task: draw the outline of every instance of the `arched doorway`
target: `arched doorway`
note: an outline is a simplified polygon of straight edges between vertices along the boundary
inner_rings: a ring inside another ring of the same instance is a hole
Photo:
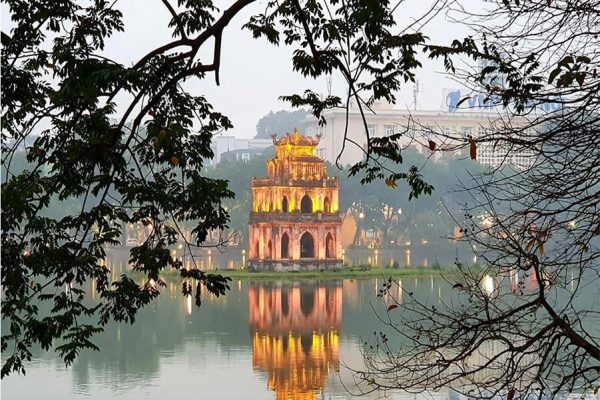
[[[301,212],[304,213],[312,213],[313,211],[313,206],[312,199],[307,195],[306,195],[302,198],[301,203]]]
[[[281,243],[281,258],[289,258],[289,237],[287,233],[282,234]]]
[[[288,200],[286,196],[284,196],[282,202],[282,212],[284,213],[288,213],[289,211],[289,209]]]
[[[329,198],[327,197],[325,197],[324,202],[324,212],[329,213],[331,213],[331,202]]]
[[[300,240],[300,258],[314,258],[314,242],[313,238],[311,234],[307,232],[305,232],[302,236]]]
[[[331,233],[327,233],[325,240],[326,246],[326,258],[330,259],[331,258],[335,258],[334,243],[333,237]]]
[[[271,259],[273,258],[272,247],[272,241],[270,240],[269,239],[267,248],[268,246],[267,258]]]

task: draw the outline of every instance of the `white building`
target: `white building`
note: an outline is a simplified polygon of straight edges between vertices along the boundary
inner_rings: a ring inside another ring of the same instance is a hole
[[[224,153],[236,151],[236,152],[244,161],[245,153],[240,151],[238,150],[250,150],[248,153],[248,158],[257,150],[264,149],[273,145],[272,139],[255,139],[237,138],[233,136],[220,135],[213,137],[211,147],[214,153],[214,156],[210,163],[212,165],[218,164],[221,160],[221,158]]]
[[[412,147],[429,156],[428,139],[433,139],[440,148],[443,144],[445,148],[456,146],[458,155],[468,156],[468,151],[464,145],[470,137],[477,138],[490,130],[495,122],[499,121],[501,115],[495,110],[482,103],[482,99],[476,96],[467,104],[468,110],[457,109],[456,104],[461,97],[460,91],[453,90],[445,93],[446,110],[415,110],[399,109],[388,103],[376,103],[373,108],[373,112],[366,111],[366,122],[370,137],[381,137],[403,132],[399,142],[402,147]],[[319,156],[333,163],[341,152],[340,161],[342,165],[353,164],[363,159],[367,140],[364,124],[358,107],[351,105],[349,112],[347,138],[343,152],[344,133],[346,121],[346,109],[327,109],[323,114],[328,123],[321,128],[314,117],[309,117],[306,123],[306,134],[313,136],[320,134],[321,139],[318,151]],[[531,164],[533,160],[530,152],[510,150],[510,158],[507,158],[507,149],[491,143],[482,143],[478,145],[477,158],[479,162],[486,165],[497,166],[503,163],[510,163],[519,166],[526,166]],[[444,139],[444,135],[463,138],[460,142]]]

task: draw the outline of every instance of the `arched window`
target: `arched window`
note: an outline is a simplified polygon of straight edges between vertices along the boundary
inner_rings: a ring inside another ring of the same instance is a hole
[[[335,257],[334,246],[334,242],[333,237],[331,233],[327,233],[325,241],[326,245],[326,258],[333,258]]]
[[[287,233],[282,234],[281,243],[281,258],[289,258],[289,237]]]
[[[272,242],[270,239],[268,242],[268,247],[267,258],[271,259],[273,258],[272,249]]]
[[[313,211],[313,204],[311,198],[307,195],[306,195],[302,198],[301,203],[301,212],[304,213],[312,213]]]
[[[300,242],[300,257],[303,258],[314,258],[314,242],[313,238],[311,234],[307,232],[305,232],[302,236]]]
[[[259,258],[259,245],[258,241],[255,241],[254,252],[254,258]]]
[[[289,212],[288,207],[289,209],[288,200],[286,196],[284,196],[282,202],[282,211],[283,213],[287,213]]]
[[[329,198],[327,197],[325,197],[324,202],[324,212],[329,213],[331,212],[331,203]]]

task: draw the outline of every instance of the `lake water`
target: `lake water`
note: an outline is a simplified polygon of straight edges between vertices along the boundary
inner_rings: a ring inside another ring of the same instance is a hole
[[[12,375],[2,381],[2,398],[7,399],[164,399],[182,397],[208,399],[337,399],[353,398],[343,386],[351,383],[351,375],[345,366],[359,367],[361,363],[360,344],[364,338],[370,339],[379,325],[374,310],[384,311],[383,299],[375,297],[383,279],[283,282],[232,282],[232,289],[224,298],[206,297],[201,308],[196,308],[188,299],[181,297],[179,285],[169,284],[157,301],[142,311],[134,325],[111,324],[96,340],[101,352],[84,351],[68,369],[53,353],[36,352],[35,358],[27,367],[27,377]],[[441,279],[411,278],[402,281],[404,289],[435,298],[446,297],[451,289]],[[454,397],[451,392],[426,395],[442,398]],[[397,398],[416,398],[412,395],[397,394]]]
[[[170,282],[157,300],[140,312],[135,325],[111,324],[95,340],[101,351],[84,351],[68,369],[54,353],[35,351],[33,360],[26,365],[27,376],[12,375],[2,381],[2,399],[168,399],[180,397],[206,399],[345,399],[355,398],[346,389],[352,387],[352,376],[347,367],[362,368],[361,343],[373,340],[373,333],[383,328],[375,312],[386,312],[385,300],[376,296],[384,279],[383,277],[365,279],[281,281],[233,281],[228,295],[218,298],[205,294],[202,307],[196,309],[191,299],[182,297],[180,286]],[[420,299],[433,305],[457,295],[450,284],[440,278],[403,278],[397,295],[402,302],[402,293],[412,292]],[[456,393],[447,390],[422,394],[388,393],[393,399],[448,399],[463,398]],[[362,264],[361,257],[378,257],[374,265],[393,265],[403,254],[370,251],[351,256],[356,264]],[[244,257],[241,251],[237,254],[203,254],[211,269],[224,268],[230,260]],[[127,265],[127,252],[113,253],[107,262],[114,272],[114,279]],[[588,294],[580,297],[588,302],[598,298],[600,289],[595,285],[585,289]],[[487,276],[483,281],[487,287],[498,283]],[[424,264],[400,262],[398,267]],[[374,393],[362,398],[379,398],[379,394]],[[428,258],[415,254],[422,261]],[[526,286],[537,283],[526,281]]]

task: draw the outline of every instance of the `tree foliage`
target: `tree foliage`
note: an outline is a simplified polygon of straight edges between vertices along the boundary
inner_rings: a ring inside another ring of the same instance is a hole
[[[417,197],[423,193],[430,193],[432,189],[422,178],[416,167],[401,171],[395,169],[402,161],[401,150],[394,138],[373,138],[369,136],[366,117],[375,101],[382,100],[394,103],[396,99],[395,94],[403,83],[414,81],[415,71],[422,66],[416,52],[425,49],[427,38],[420,32],[415,32],[398,25],[394,16],[397,5],[387,1],[354,0],[350,1],[309,1],[289,0],[282,2],[269,0],[263,13],[252,16],[245,27],[251,30],[255,37],[264,37],[270,42],[276,45],[283,43],[294,48],[293,68],[305,76],[314,78],[335,73],[340,74],[347,84],[347,93],[345,99],[330,94],[323,97],[311,90],[280,97],[295,107],[308,107],[321,125],[327,124],[322,112],[329,108],[339,107],[348,110],[351,98],[356,102],[367,138],[364,150],[365,159],[350,170],[353,175],[365,173],[361,182],[369,182],[375,179],[384,178],[391,182],[403,180],[410,183],[411,197]],[[416,18],[418,22],[425,20],[440,11],[438,1],[434,1],[431,8],[423,16]],[[357,145],[344,133],[343,144]]]
[[[37,343],[47,350],[54,344],[68,365],[82,348],[96,348],[91,338],[110,320],[133,322],[137,311],[159,294],[161,270],[167,267],[182,268],[167,248],[177,239],[176,221],[194,221],[195,246],[203,242],[209,230],[225,226],[228,218],[221,200],[232,196],[224,180],[209,179],[199,174],[206,158],[211,158],[210,141],[213,134],[232,126],[227,118],[214,110],[205,98],[187,93],[179,84],[191,77],[202,78],[209,71],[218,71],[218,54],[209,66],[193,58],[209,37],[220,41],[221,31],[245,3],[240,1],[217,18],[210,14],[215,8],[209,3],[183,2],[184,14],[173,17],[175,40],[149,52],[130,67],[102,56],[106,39],[123,28],[122,15],[114,3],[99,0],[84,5],[77,2],[7,1],[14,26],[10,33],[2,32],[2,145],[5,176],[2,186],[2,314],[11,324],[2,337],[2,352],[9,351],[2,369],[2,377],[14,370],[24,372],[24,361],[31,358],[30,347]],[[135,269],[147,273],[147,280],[140,285],[124,275],[114,283],[102,262],[107,247],[120,243],[123,224],[141,223],[153,229],[147,241],[132,250],[130,261]],[[194,281],[198,293],[202,285],[218,296],[228,288],[226,278],[182,269],[181,274],[187,283]],[[101,302],[91,305],[85,301],[81,284],[95,278]],[[77,210],[56,215],[46,213],[52,201],[74,201],[78,202]],[[28,163],[24,171],[10,164],[18,151],[25,152]],[[118,95],[128,99],[122,113],[117,106]],[[190,285],[185,285],[184,295],[191,295]]]
[[[269,139],[273,133],[280,135],[293,132],[297,128],[300,132],[304,133],[305,120],[309,114],[305,110],[301,109],[302,110],[290,111],[282,110],[275,112],[271,111],[266,115],[260,118],[256,127],[256,134],[255,138],[260,139]]]
[[[396,137],[370,138],[365,116],[376,100],[395,101],[395,92],[413,80],[421,64],[419,55],[443,59],[446,70],[486,95],[486,102],[502,106],[507,114],[489,132],[476,138],[444,133],[428,142],[432,152],[465,146],[473,159],[485,143],[512,151],[527,151],[534,161],[528,169],[503,171],[472,186],[473,204],[465,209],[463,233],[487,262],[487,273],[502,277],[529,274],[539,283],[533,292],[509,291],[494,297],[481,289],[481,274],[464,266],[463,280],[455,285],[465,300],[438,310],[411,301],[390,311],[406,317],[398,331],[411,343],[400,356],[382,347],[366,353],[368,369],[360,375],[372,388],[389,387],[418,390],[445,385],[480,395],[526,395],[534,391],[588,390],[598,378],[598,333],[586,325],[586,318],[598,315],[598,309],[577,306],[577,291],[567,293],[570,287],[598,281],[599,192],[598,93],[598,24],[600,4],[596,1],[491,1],[486,12],[468,15],[460,6],[457,11],[475,34],[446,46],[436,46],[418,29],[450,3],[434,0],[432,8],[408,27],[396,24],[397,5],[384,0],[316,1],[270,1],[248,20],[244,28],[274,44],[293,47],[293,69],[310,78],[337,73],[348,83],[345,99],[332,95],[323,98],[311,90],[281,96],[294,107],[307,107],[324,125],[323,110],[334,107],[348,108],[351,100],[357,104],[366,134],[365,158],[349,172],[363,183],[381,180],[391,190],[406,182],[409,198],[432,193],[434,185],[424,179],[418,165],[399,166],[407,163]],[[181,222],[194,223],[195,241],[187,246],[201,246],[209,230],[227,227],[226,200],[233,195],[223,178],[203,176],[204,160],[211,157],[210,140],[214,134],[231,127],[231,122],[213,108],[206,98],[188,92],[182,84],[189,79],[218,78],[223,32],[231,20],[254,0],[237,0],[221,12],[211,1],[179,0],[176,6],[162,0],[171,17],[172,38],[127,66],[104,55],[105,39],[125,28],[117,2],[29,1],[6,0],[14,28],[2,34],[2,146],[5,177],[2,183],[2,314],[10,323],[2,338],[2,350],[8,353],[1,374],[24,370],[32,346],[55,347],[69,364],[82,348],[94,348],[93,335],[110,320],[133,322],[137,311],[160,293],[162,269],[171,266],[181,270],[183,295],[199,297],[203,287],[217,295],[226,292],[227,280],[185,268],[169,253]],[[152,229],[150,237],[131,251],[131,263],[148,277],[141,285],[124,276],[112,283],[102,262],[107,246],[119,243],[123,224],[139,222]],[[101,302],[91,305],[84,301],[83,282],[95,278]],[[53,214],[46,212],[52,201],[79,203],[76,211]],[[472,364],[471,356],[486,346],[496,349],[483,364]],[[473,74],[460,68],[465,56],[485,65]],[[12,169],[11,163],[19,150],[27,155],[26,171]],[[490,216],[495,228],[484,228],[472,221],[480,212]],[[549,103],[561,104],[555,112],[538,112]],[[481,381],[477,371],[497,372]],[[344,135],[344,145],[358,145]]]
[[[268,160],[273,157],[274,152],[272,147],[265,151],[265,155],[254,157],[249,161],[222,159],[216,166],[207,168],[206,175],[213,178],[227,181],[229,189],[234,193],[234,197],[224,201],[224,205],[227,209],[230,216],[229,229],[239,234],[242,240],[248,239],[248,220],[252,207],[252,200],[251,183],[253,177],[263,177],[266,173],[266,165]]]
[[[456,223],[451,217],[451,213],[456,214],[468,203],[472,201],[472,195],[465,191],[457,189],[455,182],[468,180],[472,174],[479,174],[485,169],[478,163],[449,156],[437,162],[429,161],[414,149],[408,149],[403,152],[406,163],[413,165],[422,165],[421,170],[435,188],[432,194],[416,201],[409,199],[410,187],[408,183],[402,182],[395,188],[388,187],[383,180],[376,180],[368,184],[361,184],[361,177],[349,176],[349,168],[338,169],[334,164],[326,163],[329,175],[338,177],[340,186],[339,197],[340,212],[350,211],[354,216],[360,230],[373,230],[381,232],[382,239],[381,246],[388,247],[390,238],[404,237],[408,241],[428,240],[437,253],[452,233]],[[266,173],[266,161],[273,156],[271,154],[254,158],[247,162],[223,160],[215,166],[207,168],[206,174],[210,177],[226,180],[231,191],[235,193],[235,198],[224,201],[231,218],[229,228],[247,238],[248,216],[252,208],[250,185],[252,177],[263,177]],[[359,218],[360,213],[364,213],[363,218]],[[435,226],[429,226],[433,221]]]
[[[83,347],[95,348],[91,338],[109,320],[133,322],[137,311],[160,293],[162,270],[167,267],[179,268],[185,282],[181,291],[188,297],[204,288],[221,295],[228,287],[225,279],[195,270],[184,270],[168,248],[177,241],[180,223],[193,223],[194,240],[186,246],[201,246],[209,230],[227,227],[228,217],[223,201],[233,196],[224,180],[208,178],[201,173],[205,160],[213,156],[209,146],[213,135],[232,126],[228,118],[215,110],[205,97],[188,92],[183,84],[190,79],[205,79],[210,72],[218,85],[223,33],[230,21],[254,0],[237,0],[221,12],[211,1],[179,0],[175,6],[167,0],[161,2],[169,13],[172,38],[128,65],[108,58],[104,52],[107,38],[126,29],[118,2],[95,0],[90,2],[5,0],[13,26],[10,32],[2,32],[2,145],[5,176],[2,185],[2,281],[4,292],[1,309],[11,328],[2,335],[2,352],[10,352],[2,368],[2,377],[13,371],[24,371],[24,361],[31,358],[30,347],[37,343],[47,350],[58,339],[58,350],[68,365]],[[360,100],[361,113],[376,99],[392,99],[401,82],[413,79],[414,69],[420,66],[414,49],[426,40],[420,33],[394,33],[393,5],[386,1],[319,2],[291,0],[270,3],[244,25],[256,37],[265,36],[271,43],[294,46],[293,69],[310,78],[340,70],[350,86],[349,96]],[[112,283],[102,262],[107,247],[120,242],[124,224],[139,224],[149,227],[152,233],[145,242],[131,250],[131,264],[148,277],[141,285],[124,276]],[[368,144],[368,162],[364,166],[372,176],[395,174],[388,179],[408,179],[414,196],[431,190],[413,167],[410,173],[397,172],[374,157],[383,147]],[[309,106],[318,118],[324,108],[341,106],[341,99],[331,95],[323,100],[311,90],[282,97],[295,106]],[[87,306],[81,284],[95,278],[101,302]],[[53,215],[46,212],[53,201],[78,203],[76,210]],[[25,171],[13,169],[12,160],[18,151],[25,152],[29,165]],[[395,165],[402,160],[394,153]],[[206,49],[213,59],[205,59]]]
[[[599,305],[598,301],[600,242],[600,172],[599,97],[600,79],[595,71],[600,64],[597,29],[600,19],[599,2],[545,1],[504,1],[489,2],[487,10],[470,13],[467,6],[457,8],[455,15],[474,29],[473,35],[448,46],[429,46],[430,55],[442,58],[448,71],[471,87],[474,95],[483,94],[487,104],[496,106],[500,117],[487,132],[467,140],[458,133],[439,134],[431,138],[431,151],[448,151],[459,146],[465,147],[476,159],[478,149],[486,148],[503,153],[508,161],[517,153],[525,159],[520,168],[507,169],[499,168],[464,184],[464,188],[475,195],[462,215],[457,215],[464,237],[475,249],[484,271],[459,263],[462,274],[452,281],[457,297],[437,308],[408,294],[401,305],[393,295],[387,300],[398,307],[381,317],[390,331],[378,336],[374,346],[365,346],[366,369],[357,372],[369,390],[393,388],[411,390],[446,387],[480,398],[544,396],[551,397],[573,392],[582,394],[596,392],[600,369],[600,332],[598,328]],[[465,57],[481,63],[478,70],[460,68]],[[380,293],[385,297],[397,292],[393,282],[387,282]],[[389,332],[402,338],[401,350],[391,344]],[[583,294],[586,290],[596,295],[595,301]],[[478,214],[487,216],[485,223],[477,219]]]

